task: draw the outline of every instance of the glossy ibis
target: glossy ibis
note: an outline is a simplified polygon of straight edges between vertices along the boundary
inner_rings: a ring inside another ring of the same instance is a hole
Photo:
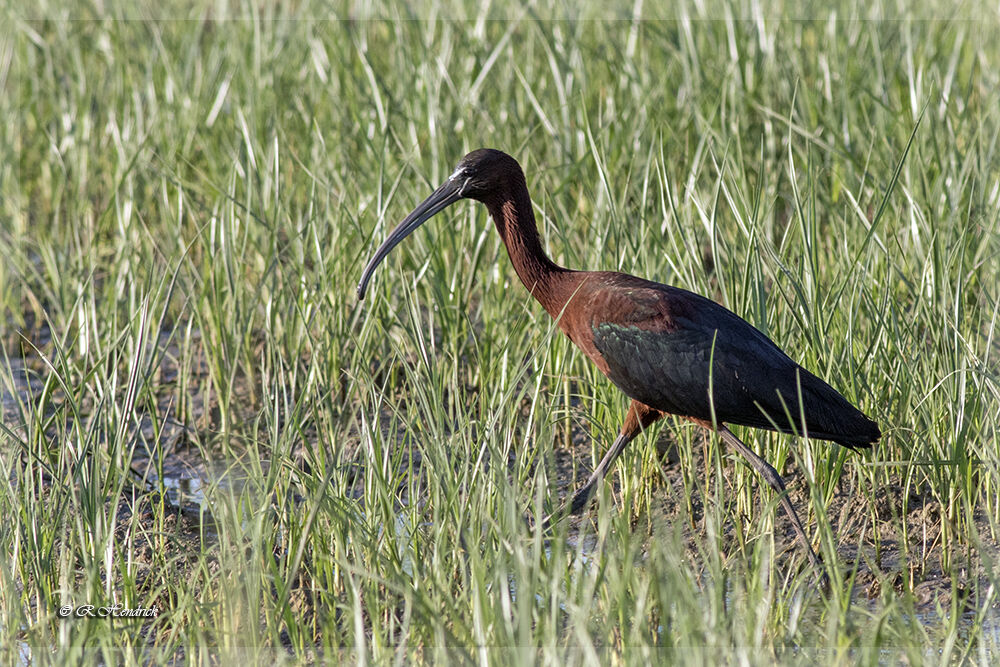
[[[632,400],[620,433],[585,485],[574,495],[568,510],[575,514],[585,507],[595,488],[630,441],[665,414],[679,415],[721,435],[773,487],[814,567],[821,567],[777,471],[736,437],[724,424],[736,424],[829,440],[854,450],[869,447],[881,437],[879,427],[825,382],[797,364],[762,333],[728,309],[693,292],[620,273],[567,270],[552,262],[542,249],[522,168],[514,158],[498,150],[480,149],[466,155],[446,181],[401,222],[375,252],[365,268],[356,291],[361,300],[374,269],[399,242],[434,215],[464,197],[485,203],[523,285],[558,323],[559,328]]]

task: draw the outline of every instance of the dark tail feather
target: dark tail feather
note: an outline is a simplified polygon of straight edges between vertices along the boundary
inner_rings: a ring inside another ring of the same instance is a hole
[[[829,440],[857,452],[870,447],[881,438],[881,431],[878,424],[854,406],[842,395],[825,382],[814,375],[800,368],[799,373],[802,386],[810,437]]]
[[[873,444],[879,440],[881,436],[881,432],[877,423],[865,417],[865,421],[867,421],[866,428],[853,434],[832,438],[833,441],[858,453],[862,450],[871,448]]]

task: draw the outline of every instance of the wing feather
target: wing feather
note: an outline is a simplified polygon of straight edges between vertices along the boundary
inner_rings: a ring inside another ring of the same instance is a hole
[[[590,323],[594,346],[606,362],[608,377],[631,398],[663,411],[694,418],[801,434],[804,422],[811,437],[833,440],[851,447],[865,446],[879,437],[878,427],[829,385],[794,362],[758,329],[719,304],[686,290],[650,283],[625,290],[612,290],[605,307],[596,310],[612,317],[593,318]]]

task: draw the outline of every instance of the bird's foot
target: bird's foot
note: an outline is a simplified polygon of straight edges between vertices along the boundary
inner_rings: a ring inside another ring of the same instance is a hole
[[[572,500],[564,505],[558,510],[551,513],[540,522],[540,528],[542,532],[549,532],[556,523],[570,516],[578,515],[585,509],[591,498],[595,484],[589,483],[574,493]],[[533,523],[530,527],[534,528]]]

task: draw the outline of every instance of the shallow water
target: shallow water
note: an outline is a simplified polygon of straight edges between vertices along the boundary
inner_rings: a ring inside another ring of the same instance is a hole
[[[184,511],[211,511],[213,495],[220,492],[240,494],[248,482],[247,476],[237,467],[220,462],[204,462],[195,451],[186,450],[165,455],[161,464],[154,460],[138,458],[133,461],[133,470],[144,475],[148,489],[156,491],[163,491],[170,504]]]
[[[44,387],[43,381],[28,368],[23,359],[17,358],[8,359],[8,366],[9,372],[0,373],[0,421],[9,428],[22,423],[22,407],[26,409],[32,404],[34,399],[41,395]]]

